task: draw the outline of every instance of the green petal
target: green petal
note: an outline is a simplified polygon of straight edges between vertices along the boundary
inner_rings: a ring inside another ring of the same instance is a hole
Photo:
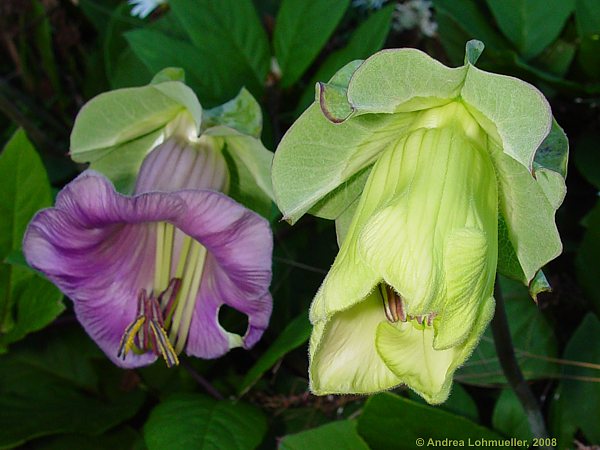
[[[405,383],[430,402],[443,390],[448,376],[448,372],[454,361],[460,353],[459,349],[452,348],[445,350],[437,350],[433,349],[434,331],[429,327],[421,327],[411,322],[398,322],[394,324],[383,322],[377,328],[376,345],[381,357],[394,373]]]
[[[386,320],[379,293],[373,293],[361,303],[347,310],[336,314],[328,321],[315,324],[311,338],[310,354],[311,358],[310,373],[310,390],[318,395],[334,393],[369,393],[389,389],[403,382],[389,370],[377,353],[375,346],[376,329],[381,322]]]
[[[476,319],[482,299],[491,297],[494,285],[497,251],[495,251],[497,237],[488,237],[481,230],[470,228],[463,228],[454,231],[447,239],[445,245],[444,266],[446,290],[446,299],[440,314],[440,320],[435,322],[435,330],[434,349],[445,349],[462,343],[467,338]]]
[[[436,404],[444,402],[449,394],[454,372],[469,357],[494,313],[494,299],[489,297],[481,306],[476,317],[476,321],[470,334],[462,345],[444,350],[435,350],[433,346],[434,332],[430,327],[424,327],[416,325],[412,322],[398,322],[394,324],[383,322],[377,327],[376,342],[377,351],[390,369],[406,384],[431,404]]]
[[[359,236],[360,254],[370,268],[377,273],[404,298],[410,315],[419,315],[431,312],[441,313],[448,296],[447,288],[453,281],[445,280],[444,262],[447,258],[444,246],[447,238],[457,230],[468,228],[479,231],[483,237],[483,258],[490,263],[479,271],[479,276],[491,281],[495,269],[497,230],[497,202],[496,181],[491,161],[485,153],[475,147],[475,143],[467,138],[461,128],[449,126],[441,129],[417,129],[410,136],[380,158],[372,169],[371,177],[385,180],[394,196],[377,198],[379,210],[370,216]],[[472,265],[480,262],[480,251],[473,255],[464,255],[467,259],[463,264]],[[475,301],[488,297],[492,292],[473,292]],[[368,182],[364,192],[368,200],[371,196]]]

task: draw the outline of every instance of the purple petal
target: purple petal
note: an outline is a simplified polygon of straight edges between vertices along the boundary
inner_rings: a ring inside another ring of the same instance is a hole
[[[229,341],[227,335],[218,322],[218,310],[224,303],[247,315],[249,323],[248,329],[243,339],[244,347],[251,348],[261,336],[268,323],[272,307],[272,300],[268,290],[271,280],[272,235],[267,221],[224,195],[208,191],[183,191],[178,194],[186,201],[190,211],[183,220],[177,223],[178,228],[196,239],[206,247],[209,253],[191,325],[186,348],[188,354],[204,358],[212,358],[220,356],[229,350]]]
[[[193,190],[168,193],[151,192],[131,197],[119,195],[107,179],[93,171],[86,171],[60,192],[55,207],[38,212],[28,227],[23,246],[25,255],[31,266],[44,273],[72,300],[78,318],[86,330],[113,362],[123,367],[135,367],[148,364],[157,358],[151,353],[140,355],[129,353],[124,361],[117,358],[118,347],[125,328],[136,318],[139,289],[152,290],[156,239],[154,221],[167,221],[205,246],[208,250],[207,263],[192,321],[187,348],[188,353],[206,358],[219,356],[229,349],[227,334],[218,324],[218,309],[225,303],[249,315],[249,327],[243,344],[248,348],[256,342],[267,324],[271,309],[271,300],[268,290],[271,278],[272,238],[268,222],[222,194],[210,191]]]
[[[272,308],[272,298],[268,291],[261,297],[250,298],[241,291],[231,280],[219,265],[213,256],[209,254],[205,264],[205,270],[193,315],[186,348],[186,354],[208,359],[219,357],[226,353],[231,347],[227,331],[223,329],[218,320],[219,310],[223,304],[233,307],[248,316],[248,328],[242,340],[244,348],[251,348],[261,337],[268,324]]]
[[[170,192],[183,189],[208,189],[220,191],[224,191],[228,183],[228,172],[226,162],[221,152],[204,143],[193,143],[173,137],[158,146],[145,158],[138,175],[135,191],[136,194],[153,191],[159,191]]]
[[[30,265],[43,273],[74,301],[75,313],[86,330],[113,362],[123,367],[133,367],[146,364],[157,358],[151,354],[137,355],[130,353],[124,361],[117,358],[117,349],[124,330],[135,318],[137,310],[137,297],[141,288],[150,289],[153,281],[155,242],[155,228],[149,223],[156,220],[172,220],[185,211],[185,205],[180,198],[166,194],[149,194],[131,198],[118,195],[108,180],[96,173],[87,171],[63,189],[57,198],[56,207],[43,210],[36,215],[28,227],[23,244],[24,253]]]

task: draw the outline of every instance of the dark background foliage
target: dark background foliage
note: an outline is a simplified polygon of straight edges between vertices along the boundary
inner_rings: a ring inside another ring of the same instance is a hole
[[[545,93],[571,144],[567,197],[557,216],[565,252],[544,269],[554,289],[533,303],[524,286],[502,279],[510,327],[519,363],[541,406],[556,448],[577,448],[600,443],[600,289],[600,200],[600,3],[596,0],[434,0],[430,10],[423,1],[277,0],[172,0],[144,19],[132,17],[127,3],[116,0],[1,0],[0,5],[0,134],[5,144],[20,126],[0,158],[0,448],[65,449],[268,448],[301,449],[308,448],[363,449],[414,448],[416,437],[440,439],[531,438],[525,414],[502,374],[489,329],[472,357],[458,373],[449,402],[434,408],[403,388],[372,396],[315,397],[307,392],[307,308],[337,251],[333,223],[307,216],[292,228],[280,220],[274,207],[272,219],[275,238],[272,323],[261,341],[252,351],[235,350],[214,362],[186,358],[178,368],[169,370],[159,363],[136,371],[120,371],[105,358],[75,320],[69,300],[25,265],[20,249],[23,230],[35,211],[50,204],[57,191],[82,170],[67,157],[69,134],[77,111],[88,99],[105,90],[144,84],[159,70],[170,65],[185,68],[186,79],[206,108],[228,101],[245,85],[260,102],[264,116],[263,143],[273,151],[287,128],[312,100],[315,81],[325,81],[346,62],[365,58],[382,48],[417,47],[448,65],[461,65],[466,40],[477,37],[487,45],[478,65],[484,69],[526,79]],[[221,319],[233,331],[244,332],[246,318],[224,309]]]

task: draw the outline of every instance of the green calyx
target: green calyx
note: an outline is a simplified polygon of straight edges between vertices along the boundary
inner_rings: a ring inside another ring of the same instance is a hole
[[[340,252],[311,305],[310,318],[314,326],[310,349],[310,381],[314,393],[372,393],[405,383],[431,403],[441,403],[448,396],[453,373],[467,359],[493,315],[494,301],[492,294],[496,270],[532,286],[532,296],[539,290],[540,268],[560,253],[561,245],[553,217],[564,196],[564,169],[568,148],[562,131],[554,122],[548,104],[539,91],[521,80],[484,72],[472,66],[483,49],[482,43],[470,42],[464,67],[450,69],[418,51],[409,49],[381,51],[365,61],[347,64],[329,82],[317,85],[316,101],[294,124],[280,144],[273,163],[273,183],[277,202],[286,219],[293,223],[306,212],[335,221]]]
[[[273,196],[270,173],[273,154],[262,145],[259,138],[262,128],[262,114],[259,105],[249,92],[244,89],[231,101],[210,110],[203,110],[197,96],[183,81],[182,70],[169,68],[162,71],[147,86],[119,89],[101,94],[88,102],[78,114],[71,136],[70,155],[75,162],[90,163],[90,168],[102,173],[111,180],[119,191],[128,194],[132,192],[138,172],[145,157],[156,147],[170,138],[175,137],[195,144],[201,141],[203,145],[209,145],[225,156],[233,181],[229,195],[254,210],[266,216],[270,215]]]

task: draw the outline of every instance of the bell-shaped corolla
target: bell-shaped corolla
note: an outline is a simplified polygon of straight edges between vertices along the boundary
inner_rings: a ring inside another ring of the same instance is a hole
[[[548,103],[537,89],[517,79],[485,72],[473,66],[484,46],[478,41],[470,41],[464,67],[448,68],[415,49],[386,50],[343,67],[327,84],[318,84],[316,101],[287,132],[276,153],[273,168],[273,184],[278,205],[292,224],[306,212],[335,221],[340,251],[311,305],[310,386],[315,394],[344,393],[370,393],[406,384],[430,403],[441,403],[449,396],[454,371],[470,356],[494,313],[493,287],[497,270],[531,286],[532,295],[548,286],[539,268],[561,253],[561,243],[553,217],[564,196],[567,147],[565,135],[553,121]]]

